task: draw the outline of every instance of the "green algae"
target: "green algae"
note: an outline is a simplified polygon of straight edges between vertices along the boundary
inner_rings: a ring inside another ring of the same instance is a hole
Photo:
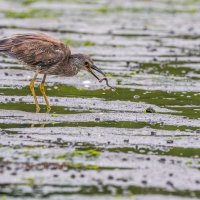
[[[51,19],[56,18],[60,16],[61,16],[62,13],[59,11],[54,11],[46,9],[31,9],[27,11],[20,11],[22,12],[16,11],[12,11],[10,10],[4,11],[5,16],[8,18],[18,18],[22,19],[29,18],[40,18]]]

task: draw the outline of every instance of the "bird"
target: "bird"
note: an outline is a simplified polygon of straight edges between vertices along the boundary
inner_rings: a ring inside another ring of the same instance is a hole
[[[0,39],[0,53],[4,53],[18,60],[25,65],[27,69],[34,71],[35,73],[29,84],[30,88],[36,107],[36,113],[40,112],[40,107],[35,93],[34,84],[38,74],[44,74],[40,86],[40,90],[44,98],[45,104],[46,102],[47,114],[52,110],[45,92],[45,87],[44,87],[47,74],[48,75],[53,75],[64,76],[69,77],[74,76],[81,70],[85,70],[92,74],[96,78],[101,82],[102,80],[106,80],[106,84],[110,87],[108,84],[107,78],[101,79],[93,72],[95,71],[101,74],[105,77],[107,76],[95,65],[93,61],[89,55],[79,53],[75,54],[72,54],[69,46],[53,36],[42,32],[38,32],[34,33],[28,33],[16,34],[7,38]]]

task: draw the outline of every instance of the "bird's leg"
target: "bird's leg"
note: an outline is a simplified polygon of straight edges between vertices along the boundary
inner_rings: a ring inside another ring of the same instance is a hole
[[[48,101],[46,94],[45,95],[44,85],[46,78],[46,74],[44,74],[42,81],[40,85],[40,90],[44,98],[46,105],[47,109],[47,113],[49,113],[51,109],[51,108]]]
[[[35,93],[34,87],[34,83],[36,79],[39,72],[38,69],[35,73],[34,77],[33,78],[30,82],[30,86],[29,84],[31,92],[35,102],[36,106],[36,112],[37,114],[40,110],[39,104]]]

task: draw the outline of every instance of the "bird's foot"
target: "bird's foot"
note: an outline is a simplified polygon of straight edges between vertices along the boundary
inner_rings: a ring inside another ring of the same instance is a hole
[[[43,128],[45,127],[45,124],[41,124],[40,127]]]

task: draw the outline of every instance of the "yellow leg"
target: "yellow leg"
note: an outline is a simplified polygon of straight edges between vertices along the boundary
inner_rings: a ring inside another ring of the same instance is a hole
[[[50,113],[51,108],[47,98],[46,93],[45,95],[44,85],[46,78],[46,74],[44,74],[42,81],[40,85],[40,90],[43,96],[46,103],[47,111],[47,113]]]
[[[37,70],[33,78],[30,82],[30,89],[36,105],[36,112],[37,114],[40,110],[39,104],[35,93],[34,87],[34,83],[36,79],[39,72],[37,71],[39,70]]]

